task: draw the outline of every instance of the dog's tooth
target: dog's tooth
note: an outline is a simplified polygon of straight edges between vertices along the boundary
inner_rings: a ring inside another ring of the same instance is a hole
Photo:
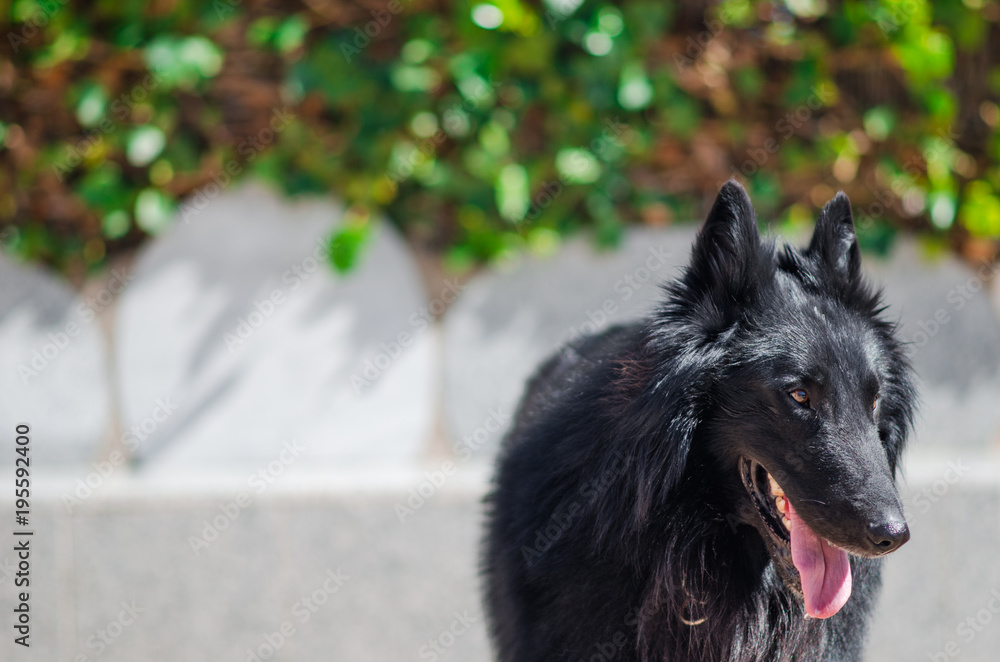
[[[778,511],[783,515],[787,512],[787,503],[785,497],[777,496],[775,499],[775,503]]]
[[[782,516],[781,520],[786,529],[790,530],[791,526],[790,519],[786,516]]]
[[[770,490],[773,495],[780,496],[784,496],[785,494],[781,487],[775,480],[772,476],[768,475]]]

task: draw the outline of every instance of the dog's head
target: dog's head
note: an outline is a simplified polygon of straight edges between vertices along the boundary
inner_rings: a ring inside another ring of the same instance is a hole
[[[807,614],[824,619],[839,611],[851,593],[849,554],[872,557],[890,553],[908,540],[909,533],[895,485],[896,466],[912,415],[914,395],[908,366],[890,323],[882,319],[878,295],[869,290],[860,273],[860,257],[849,200],[841,192],[822,210],[809,246],[801,251],[788,247],[779,250],[759,236],[754,210],[743,188],[731,181],[724,186],[696,242],[690,266],[674,294],[686,304],[689,322],[697,325],[706,343],[721,355],[705,401],[704,437],[713,454],[743,487],[737,491],[739,517],[759,530],[785,583],[804,598]]]

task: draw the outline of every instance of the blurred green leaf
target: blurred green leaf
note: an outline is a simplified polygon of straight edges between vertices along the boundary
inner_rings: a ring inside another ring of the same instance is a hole
[[[108,103],[108,97],[103,87],[96,83],[92,83],[84,86],[76,107],[76,117],[82,126],[87,127],[91,127],[98,123],[104,114]]]
[[[640,110],[649,106],[653,97],[653,88],[640,62],[632,62],[623,66],[617,96],[619,104],[627,110]]]
[[[163,35],[155,38],[146,47],[144,51],[147,66],[156,73],[162,82],[169,87],[177,86],[188,89],[193,88],[199,81],[216,76],[221,69],[224,56],[222,50],[205,36],[191,36]]]
[[[556,166],[561,177],[566,181],[578,184],[592,184],[598,180],[602,171],[600,163],[594,155],[586,149],[579,148],[561,149],[556,156]]]
[[[349,223],[333,234],[328,244],[328,254],[332,264],[338,272],[345,273],[351,270],[360,258],[363,249],[369,238],[370,228],[368,223]]]
[[[118,209],[110,212],[103,218],[102,225],[103,235],[109,239],[117,239],[123,237],[128,231],[130,227],[130,217],[126,211]]]
[[[976,180],[968,184],[965,190],[965,199],[959,211],[959,216],[964,226],[975,236],[989,238],[1000,238],[1000,201],[989,183],[982,180]]]
[[[138,226],[144,231],[152,235],[160,234],[170,225],[176,211],[176,203],[159,190],[148,188],[139,192],[135,204],[135,216]]]
[[[879,106],[866,111],[864,115],[863,125],[866,132],[873,140],[882,141],[886,139],[892,131],[895,125],[895,115],[891,109],[883,106]]]
[[[127,141],[126,153],[128,161],[134,166],[141,167],[149,164],[159,156],[166,144],[166,138],[162,130],[154,126],[146,125],[135,128],[129,135]]]
[[[510,222],[517,223],[523,220],[528,210],[529,204],[529,182],[527,173],[523,166],[515,164],[510,164],[502,167],[495,186],[497,207],[501,217]]]

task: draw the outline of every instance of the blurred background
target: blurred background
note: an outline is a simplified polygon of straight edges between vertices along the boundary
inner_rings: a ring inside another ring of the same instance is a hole
[[[16,646],[11,629],[0,643],[3,660],[490,660],[477,580],[477,546],[492,460],[532,368],[562,344],[646,314],[687,259],[694,234],[722,182],[734,176],[748,188],[763,227],[793,242],[807,242],[817,210],[840,189],[851,197],[867,274],[882,287],[919,375],[923,405],[905,468],[904,493],[913,539],[886,562],[886,586],[873,627],[868,660],[996,661],[1000,643],[1000,298],[995,282],[1000,241],[1000,4],[989,0],[546,1],[302,0],[17,1],[0,3],[0,418],[3,535],[32,528],[31,648]],[[29,525],[15,525],[13,489],[17,424],[31,429],[32,495]],[[6,542],[0,550],[0,609],[14,623],[16,555]]]

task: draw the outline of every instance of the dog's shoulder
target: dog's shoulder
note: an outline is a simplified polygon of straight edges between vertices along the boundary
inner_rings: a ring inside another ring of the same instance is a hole
[[[547,420],[553,412],[578,403],[582,395],[595,388],[602,388],[608,384],[610,371],[614,371],[620,364],[637,351],[645,336],[647,328],[647,322],[636,322],[626,325],[616,325],[563,346],[542,363],[529,380],[519,406],[512,434],[508,436],[507,444],[520,437],[522,432],[536,421]]]

